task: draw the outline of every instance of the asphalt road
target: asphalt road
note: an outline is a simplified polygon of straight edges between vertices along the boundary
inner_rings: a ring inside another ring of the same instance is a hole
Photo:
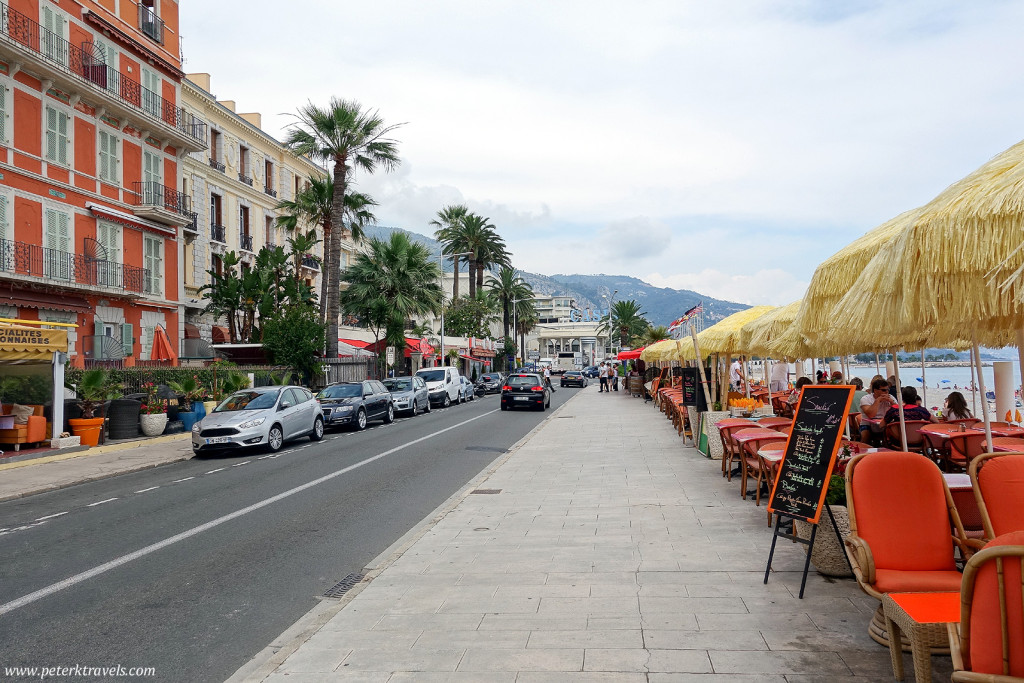
[[[488,466],[550,413],[499,410],[498,396],[493,396],[359,432],[331,431],[323,442],[293,441],[274,457],[261,452],[243,457],[199,458],[0,504],[0,527],[20,530],[0,536],[0,667],[65,665],[155,667],[157,681],[223,681],[313,607],[327,589],[363,567]],[[566,388],[553,394],[553,409],[579,390]]]

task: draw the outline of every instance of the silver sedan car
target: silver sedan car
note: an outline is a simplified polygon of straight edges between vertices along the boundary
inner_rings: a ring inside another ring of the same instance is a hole
[[[253,447],[266,447],[273,452],[278,451],[287,440],[308,435],[313,442],[323,439],[324,425],[321,406],[309,390],[297,386],[269,386],[238,391],[225,399],[209,414],[192,427],[192,447],[196,454],[202,453],[232,451]]]
[[[429,396],[425,381],[420,376],[403,376],[383,379],[381,381],[391,394],[394,402],[394,408],[396,412],[409,412],[414,417],[421,411],[430,413],[430,403]]]

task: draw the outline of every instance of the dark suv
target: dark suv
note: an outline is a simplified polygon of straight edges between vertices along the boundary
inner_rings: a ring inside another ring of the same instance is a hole
[[[321,390],[317,397],[322,407],[324,423],[329,426],[338,425],[351,425],[356,429],[361,430],[365,428],[369,420],[380,419],[385,423],[394,422],[394,406],[391,393],[381,382],[374,380],[366,380],[361,382],[345,382],[330,385]]]
[[[500,393],[502,389],[504,379],[500,373],[483,374],[478,382],[478,385],[482,386],[486,393]]]
[[[532,407],[543,411],[550,406],[550,390],[544,384],[543,378],[539,374],[517,373],[509,375],[503,385],[501,395],[501,410],[508,410],[515,407]]]

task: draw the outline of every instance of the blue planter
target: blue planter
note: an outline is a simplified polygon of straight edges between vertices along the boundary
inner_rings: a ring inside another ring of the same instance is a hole
[[[197,415],[197,419],[201,419],[206,416],[206,411],[203,403],[197,400],[193,402],[192,410]]]
[[[178,419],[183,423],[183,432],[190,432],[193,426],[199,419],[195,412],[178,412]]]

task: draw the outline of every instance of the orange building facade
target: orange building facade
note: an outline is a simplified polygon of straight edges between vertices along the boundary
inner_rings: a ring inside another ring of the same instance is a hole
[[[179,272],[184,236],[195,231],[196,219],[191,197],[179,191],[182,156],[207,149],[207,124],[181,106],[181,65],[176,0],[0,0],[0,317],[78,323],[70,341],[71,365],[78,366],[170,362],[158,349],[178,349],[183,330],[182,289]],[[154,342],[164,334],[169,345]]]

